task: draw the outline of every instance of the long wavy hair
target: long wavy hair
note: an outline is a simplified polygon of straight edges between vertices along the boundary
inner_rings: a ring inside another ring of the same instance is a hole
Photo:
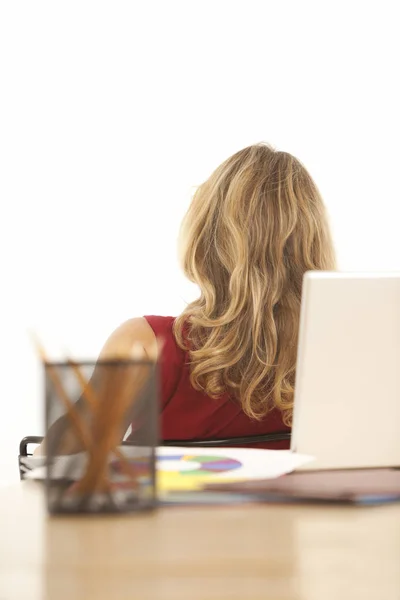
[[[261,420],[274,408],[282,412],[284,423],[290,426],[293,406],[297,345],[303,275],[308,270],[335,270],[335,256],[324,204],[315,183],[303,165],[293,155],[275,150],[265,144],[257,144],[241,150],[218,167],[206,182],[197,189],[183,223],[181,233],[182,262],[186,276],[200,287],[200,297],[189,305],[175,322],[174,332],[178,345],[189,353],[192,385],[212,398],[217,398],[227,392],[240,403],[244,412],[251,418]]]

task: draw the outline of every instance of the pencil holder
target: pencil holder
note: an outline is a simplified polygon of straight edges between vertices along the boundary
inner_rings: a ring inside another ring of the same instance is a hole
[[[158,375],[157,366],[154,362],[128,359],[91,362],[46,362],[44,366],[46,402],[46,431],[45,448],[47,459],[46,493],[48,510],[51,514],[66,513],[116,513],[154,509],[156,505],[156,448],[158,441]]]

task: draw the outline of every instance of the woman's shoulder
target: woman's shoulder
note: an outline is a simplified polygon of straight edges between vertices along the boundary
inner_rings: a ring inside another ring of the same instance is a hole
[[[153,356],[160,356],[163,362],[166,361],[170,363],[182,363],[185,353],[181,349],[176,342],[173,328],[176,317],[154,316],[155,315],[129,319],[121,324],[111,335],[106,342],[101,353],[101,358],[105,358],[117,355],[128,355],[134,345],[140,345],[146,354]]]
[[[146,351],[151,350],[153,354],[156,343],[156,337],[152,329],[144,318],[133,318],[124,322],[113,331],[105,343],[100,355],[101,359],[117,355],[129,355],[133,345],[140,345]]]

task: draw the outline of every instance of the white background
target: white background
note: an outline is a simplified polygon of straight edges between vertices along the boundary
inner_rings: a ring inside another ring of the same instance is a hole
[[[348,270],[400,270],[399,201],[399,40],[396,13],[397,1],[240,1],[226,0],[54,2],[3,0],[0,4],[0,301],[0,484],[17,479],[17,444],[22,435],[43,433],[41,372],[25,330],[34,328],[49,347],[63,347],[80,356],[94,357],[111,330],[126,318],[148,314],[177,314],[195,291],[181,276],[176,258],[176,236],[192,190],[226,157],[249,143],[265,140],[300,157],[319,185],[329,209],[341,268]]]

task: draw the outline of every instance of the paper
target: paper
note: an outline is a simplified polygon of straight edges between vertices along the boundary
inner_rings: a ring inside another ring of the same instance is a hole
[[[244,448],[220,448],[160,447],[157,451],[157,489],[161,493],[196,491],[200,490],[206,485],[213,483],[223,483],[274,478],[290,472],[314,459],[284,450],[279,451]],[[52,467],[52,478],[57,479],[63,477],[67,470],[71,479],[80,479],[85,471],[86,459],[85,453],[75,455],[57,457]],[[45,459],[41,457],[28,457],[22,460],[27,470],[26,478],[33,479],[46,479]],[[140,460],[140,452],[138,448],[132,448],[124,446],[120,450],[134,463]]]
[[[377,503],[400,501],[400,471],[396,469],[356,469],[352,470],[329,470],[317,472],[299,473],[294,473],[276,480],[250,480],[226,484],[222,483],[209,485],[209,491],[239,493],[245,495],[252,495],[255,500],[266,501],[318,501],[364,503]]]
[[[231,482],[252,479],[274,478],[292,471],[299,466],[311,461],[311,458],[294,454],[289,451],[277,451],[256,449],[216,448],[171,448],[163,447],[158,449],[157,459],[158,490],[163,491],[192,491],[202,489],[205,484]]]

